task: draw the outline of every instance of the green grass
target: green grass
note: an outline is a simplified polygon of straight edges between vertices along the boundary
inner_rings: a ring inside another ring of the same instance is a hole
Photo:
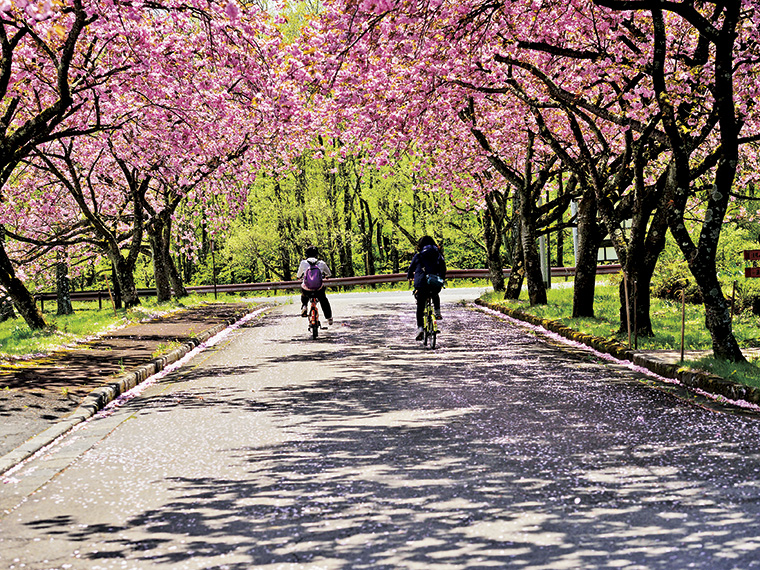
[[[760,387],[760,372],[758,359],[751,360],[747,363],[734,363],[718,360],[713,357],[704,357],[698,360],[686,361],[683,365],[691,369],[707,371],[720,377],[751,386]]]
[[[482,296],[483,300],[505,306],[544,318],[559,321],[571,328],[590,335],[616,340],[624,344],[628,343],[627,331],[619,334],[619,302],[617,285],[601,282],[596,285],[594,309],[595,318],[571,319],[573,288],[553,288],[547,291],[548,305],[530,307],[527,300],[503,300],[503,295],[490,292]],[[638,350],[681,350],[681,303],[652,297],[650,313],[655,335],[650,338],[632,338],[631,343],[637,342]],[[757,358],[750,359],[750,365],[738,366],[711,358],[705,358],[697,362],[685,363],[691,367],[707,371],[724,377],[725,373],[735,380],[750,385],[760,385],[760,363]],[[704,309],[702,305],[687,305],[685,316],[685,340],[684,345],[686,350],[712,350],[712,342],[704,323]],[[734,317],[733,331],[743,349],[760,346],[760,318],[748,312]]]
[[[170,341],[165,343],[160,342],[152,354],[152,356],[154,359],[162,356],[180,347],[181,343],[177,341]]]
[[[21,318],[17,318],[0,323],[0,356],[9,359],[44,355],[58,348],[84,340],[88,337],[103,333],[113,328],[166,314],[188,307],[215,302],[213,295],[191,295],[180,302],[172,301],[158,305],[154,299],[148,298],[141,299],[141,305],[128,310],[115,311],[104,304],[102,309],[98,308],[98,302],[74,302],[75,313],[71,315],[59,316],[55,314],[55,303],[46,303],[44,317],[50,328],[43,331],[32,331]],[[237,295],[219,294],[217,302],[241,302],[241,297]]]

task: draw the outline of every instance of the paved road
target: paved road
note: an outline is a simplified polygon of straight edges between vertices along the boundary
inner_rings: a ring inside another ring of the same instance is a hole
[[[760,567],[760,421],[707,411],[637,382],[635,373],[600,363],[582,353],[565,353],[491,316],[450,302],[444,305],[444,331],[437,351],[425,351],[411,339],[414,329],[411,301],[408,295],[333,296],[337,324],[316,341],[309,339],[296,305],[284,305],[265,320],[251,323],[108,415],[95,419],[16,473],[0,490],[0,527],[0,568],[65,569],[259,569],[662,568],[744,569]]]

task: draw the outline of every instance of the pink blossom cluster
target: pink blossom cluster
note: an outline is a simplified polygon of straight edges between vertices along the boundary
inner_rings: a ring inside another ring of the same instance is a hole
[[[0,13],[6,14],[15,10],[24,14],[28,17],[38,20],[43,20],[53,16],[54,4],[53,0],[0,0]]]
[[[29,151],[3,188],[0,222],[28,241],[8,243],[14,259],[36,258],[41,243],[67,243],[66,253],[73,258],[91,255],[94,236],[87,236],[88,227],[107,222],[115,235],[126,235],[130,227],[130,206],[139,187],[148,210],[146,223],[166,209],[176,210],[178,202],[189,203],[181,210],[222,229],[246,202],[246,189],[263,163],[284,155],[287,132],[301,121],[301,104],[296,91],[281,71],[284,53],[275,19],[264,11],[227,0],[164,0],[159,10],[154,3],[68,0],[61,2],[15,2],[6,13],[5,30],[24,30],[13,53],[13,69],[3,102],[20,101],[10,122],[10,131],[23,129],[45,105],[52,105],[60,94],[59,86],[53,82],[55,61],[40,52],[40,44],[29,36],[45,38],[54,51],[62,49],[80,5],[86,22],[71,62],[71,110],[57,129],[64,134]],[[37,18],[49,4],[45,20]],[[46,249],[53,253],[64,246]]]
[[[695,25],[712,17],[709,4],[693,2],[671,3],[658,21],[646,10],[623,10],[615,0],[326,0],[293,41],[285,41],[279,30],[285,19],[236,0],[163,0],[159,2],[99,0],[0,0],[5,32],[14,45],[2,109],[10,134],[22,132],[61,97],[62,87],[54,80],[72,28],[84,26],[69,66],[69,106],[54,129],[59,135],[33,149],[21,148],[19,162],[6,172],[0,209],[0,221],[18,234],[41,243],[55,235],[78,236],[84,210],[126,231],[136,188],[142,188],[148,219],[169,211],[185,247],[192,250],[191,218],[203,219],[209,232],[221,232],[245,203],[249,185],[259,171],[286,172],[304,151],[340,159],[359,155],[367,167],[390,173],[401,158],[412,164],[417,185],[436,191],[471,193],[470,207],[481,207],[483,195],[510,184],[495,164],[517,176],[525,173],[528,138],[536,133],[532,161],[549,166],[560,155],[565,162],[611,164],[629,151],[631,141],[647,136],[665,145],[665,126],[659,111],[665,103],[677,109],[675,127],[693,147],[688,150],[696,163],[711,157],[723,144],[715,113],[714,48]],[[758,137],[760,14],[755,1],[745,0],[737,37],[733,40],[735,112],[743,140],[739,181],[747,184],[758,177],[754,143]],[[642,165],[644,183],[653,185],[669,163],[670,148]],[[652,61],[657,49],[669,53],[662,63],[665,92],[656,85]],[[31,255],[29,246],[16,244],[20,258]],[[665,30],[663,45],[658,44],[658,26]],[[82,252],[91,245],[81,236]]]
[[[490,171],[489,156],[497,156],[516,172],[523,171],[526,132],[546,133],[538,143],[538,155],[553,156],[559,144],[569,159],[580,160],[584,152],[610,162],[625,152],[627,135],[641,136],[653,120],[657,123],[659,110],[651,64],[655,41],[654,21],[647,11],[618,10],[590,0],[553,0],[495,3],[482,0],[328,0],[315,27],[305,32],[300,44],[292,47],[292,74],[315,90],[312,116],[322,132],[330,133],[383,167],[403,153],[417,153],[432,187],[471,186],[474,193],[484,190],[472,178],[472,174]],[[715,128],[715,93],[708,88],[715,73],[711,56],[697,62],[703,39],[694,22],[712,18],[709,6],[689,2],[662,15],[667,37],[664,73],[669,103],[680,110],[678,128],[694,139],[694,158],[706,157],[720,145],[720,131]],[[735,49],[736,111],[746,138],[758,134],[757,83],[759,10],[748,9],[743,14]],[[652,184],[668,162],[660,158],[645,165],[644,179]],[[489,150],[473,140],[473,129],[483,134],[490,144]],[[663,137],[662,125],[655,123],[655,135]],[[464,121],[461,112],[468,107],[473,110]]]

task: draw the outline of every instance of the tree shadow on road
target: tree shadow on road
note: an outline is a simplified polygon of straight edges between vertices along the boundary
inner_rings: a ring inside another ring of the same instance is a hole
[[[446,340],[437,351],[426,351],[397,333],[398,316],[374,315],[348,324],[357,334],[335,336],[328,348],[314,343],[309,351],[265,359],[254,368],[230,366],[217,372],[232,379],[285,363],[339,358],[341,373],[337,377],[268,387],[254,397],[228,390],[204,402],[190,388],[155,401],[143,413],[212,405],[215,411],[265,415],[282,429],[279,442],[264,445],[252,434],[241,434],[239,447],[223,450],[236,476],[172,476],[153,484],[167,486],[174,498],[117,526],[105,523],[76,528],[76,517],[33,522],[84,546],[100,538],[97,554],[83,551],[83,557],[139,559],[148,564],[237,570],[302,565],[315,568],[688,568],[760,568],[760,495],[756,481],[760,463],[756,445],[760,431],[758,422],[706,412],[635,382],[622,383],[619,376],[587,356],[557,352],[515,328],[494,325],[491,318],[458,308],[446,324]]]

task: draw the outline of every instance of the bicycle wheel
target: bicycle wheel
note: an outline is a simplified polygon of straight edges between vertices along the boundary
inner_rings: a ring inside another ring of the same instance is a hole
[[[429,341],[434,348],[435,338],[435,332],[434,317],[431,300],[429,298],[424,311],[423,328],[423,346],[428,346]]]
[[[435,332],[433,332],[429,334],[430,346],[431,349],[435,349],[436,345],[437,332],[433,331]]]
[[[319,324],[318,311],[316,303],[312,303],[309,315],[309,327],[312,333],[313,339],[317,339],[320,326]]]

